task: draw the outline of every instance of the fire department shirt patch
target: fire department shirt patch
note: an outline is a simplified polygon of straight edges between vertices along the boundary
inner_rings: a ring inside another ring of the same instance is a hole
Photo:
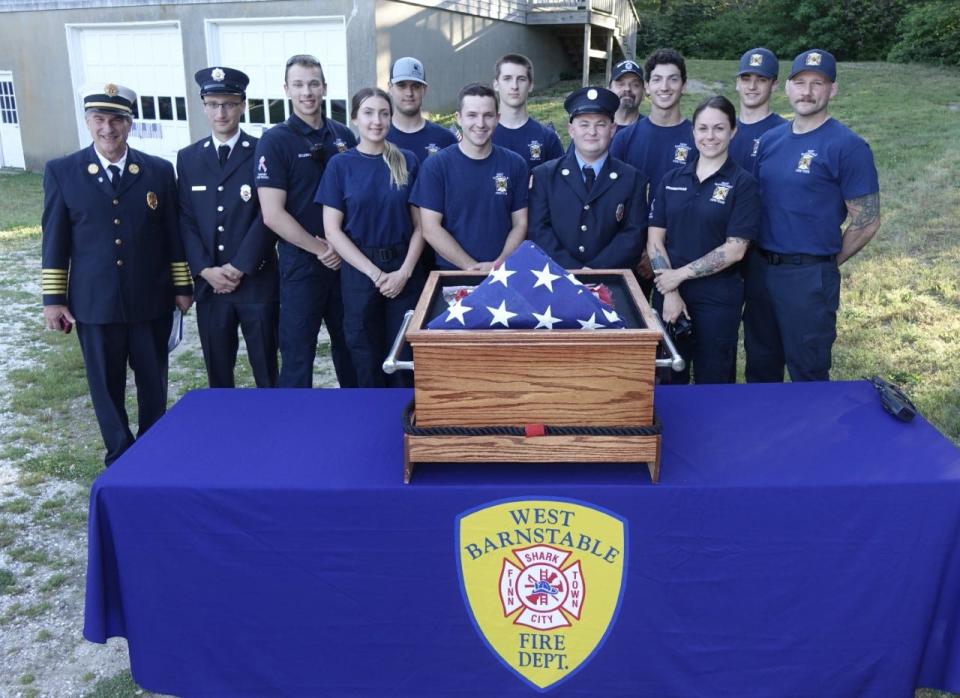
[[[548,689],[578,672],[601,647],[617,617],[625,585],[627,522],[618,515],[587,503],[568,500],[523,500],[495,501],[459,515],[456,526],[459,572],[461,587],[472,622],[486,645],[509,670],[540,691]]]

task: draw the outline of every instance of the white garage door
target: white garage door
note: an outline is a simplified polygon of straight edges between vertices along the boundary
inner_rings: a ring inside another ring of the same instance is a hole
[[[131,88],[138,94],[138,116],[135,120],[129,141],[133,148],[174,161],[178,150],[190,143],[180,27],[178,23],[147,24],[126,23],[113,25],[68,25],[72,77],[76,93],[86,84],[118,83]],[[83,123],[82,99],[77,96],[78,127],[81,145],[89,144],[90,137]]]
[[[248,105],[244,128],[255,135],[272,125],[283,121],[292,113],[283,91],[285,64],[289,57],[296,54],[310,54],[320,59],[327,83],[327,96],[325,111],[327,117],[346,123],[348,94],[345,22],[343,17],[300,17],[269,20],[208,20],[206,24],[209,65],[220,64],[239,69],[252,78],[247,91]]]
[[[23,169],[25,164],[20,129],[20,123],[15,94],[12,73],[8,71],[0,71],[0,167],[16,168]]]

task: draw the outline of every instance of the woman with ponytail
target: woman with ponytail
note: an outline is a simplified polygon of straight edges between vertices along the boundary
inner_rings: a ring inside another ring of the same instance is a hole
[[[346,342],[356,369],[359,387],[396,387],[412,385],[411,373],[401,371],[388,377],[382,370],[381,365],[400,326],[405,312],[415,306],[424,285],[424,273],[419,262],[424,243],[420,230],[418,210],[408,204],[408,197],[418,171],[418,161],[410,151],[400,149],[386,141],[394,109],[387,93],[377,88],[362,88],[351,99],[351,119],[359,134],[357,148],[336,155],[330,160],[317,193],[316,202],[322,204],[325,235],[345,262],[341,274]]]

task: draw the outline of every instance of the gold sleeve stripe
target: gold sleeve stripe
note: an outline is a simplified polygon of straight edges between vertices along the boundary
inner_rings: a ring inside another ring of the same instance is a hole
[[[68,272],[66,269],[43,268],[42,271],[42,278],[53,278],[66,277]]]

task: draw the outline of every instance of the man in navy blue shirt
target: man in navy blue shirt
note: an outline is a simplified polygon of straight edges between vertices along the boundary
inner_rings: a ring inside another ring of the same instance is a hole
[[[803,52],[793,62],[785,90],[796,118],[768,132],[761,139],[754,169],[762,191],[763,217],[757,244],[748,256],[744,318],[747,380],[754,382],[782,382],[785,364],[792,381],[829,380],[840,288],[839,266],[870,242],[880,226],[878,179],[872,152],[863,139],[828,114],[829,101],[837,94],[835,58],[828,52],[817,48]]]
[[[296,55],[287,60],[284,89],[293,106],[293,114],[284,122],[264,132],[257,146],[255,160],[256,181],[264,222],[279,236],[280,298],[279,342],[281,358],[280,387],[312,387],[313,366],[321,323],[325,323],[330,337],[331,354],[340,387],[356,387],[356,376],[346,347],[343,329],[343,309],[339,277],[340,257],[323,236],[322,207],[313,202],[327,159],[356,145],[355,136],[344,126],[324,117],[322,111],[326,85],[320,62],[311,55]]]
[[[457,142],[456,136],[449,130],[424,118],[421,111],[423,99],[428,89],[423,65],[418,59],[411,57],[402,57],[393,64],[389,86],[389,91],[395,107],[387,140],[400,148],[412,151],[420,163],[429,156]]]
[[[528,171],[522,158],[517,154],[493,144],[490,140],[497,123],[497,94],[487,85],[471,83],[460,90],[456,117],[464,138],[454,147],[447,148],[424,162],[410,197],[410,203],[421,208],[421,224],[424,237],[437,253],[437,266],[442,269],[456,269],[488,271],[510,254],[526,237],[527,215]]]
[[[740,106],[736,132],[730,144],[729,153],[735,162],[749,172],[752,172],[760,138],[766,132],[783,123],[785,119],[779,115],[770,111],[770,101],[772,93],[778,84],[779,63],[775,55],[767,49],[762,47],[749,50],[742,55],[736,80],[736,89],[739,95]]]
[[[543,163],[561,156],[563,151],[559,138],[553,128],[544,125],[529,116],[527,102],[533,87],[533,66],[528,58],[519,54],[507,54],[499,59],[495,65],[495,76],[493,87],[499,98],[499,121],[493,135],[493,143],[516,153],[524,159],[529,170]]]

